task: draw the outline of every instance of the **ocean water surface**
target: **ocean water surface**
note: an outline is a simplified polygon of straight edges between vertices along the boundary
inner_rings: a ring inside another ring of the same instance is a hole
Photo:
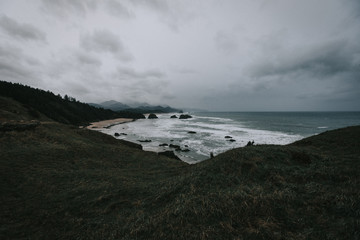
[[[159,147],[160,144],[170,144],[179,145],[183,151],[174,151],[183,161],[190,163],[196,163],[209,158],[211,153],[216,155],[231,149],[244,146],[250,141],[254,141],[255,144],[288,144],[306,137],[320,133],[325,131],[348,126],[360,125],[360,112],[199,112],[190,114],[193,118],[187,119],[170,118],[171,114],[157,114],[158,119],[142,119],[132,122],[113,126],[107,129],[100,130],[113,136],[116,132],[122,135],[117,138],[142,144],[144,150],[160,152],[158,151],[175,150],[167,146]]]

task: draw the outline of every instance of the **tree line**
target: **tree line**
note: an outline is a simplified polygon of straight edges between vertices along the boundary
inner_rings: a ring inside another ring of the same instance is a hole
[[[134,119],[145,118],[144,115],[133,112],[123,111],[115,112],[111,110],[95,107],[79,101],[74,98],[66,95],[62,98],[60,94],[56,95],[51,92],[17,83],[12,83],[0,80],[0,95],[11,98],[21,103],[26,107],[31,110],[31,114],[35,117],[39,117],[39,112],[50,118],[61,123],[77,125],[83,125],[92,122],[115,118],[132,118]]]

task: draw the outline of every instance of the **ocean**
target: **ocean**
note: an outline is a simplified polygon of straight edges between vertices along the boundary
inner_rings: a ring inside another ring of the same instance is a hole
[[[216,155],[231,149],[244,146],[250,141],[254,141],[254,144],[277,144],[284,145],[329,130],[356,125],[360,125],[360,112],[198,112],[194,113],[188,113],[193,117],[189,119],[171,119],[170,116],[175,114],[157,114],[158,119],[142,119],[132,122],[113,126],[100,131],[113,136],[117,133],[121,134],[117,138],[138,143],[142,145],[144,150],[160,152],[158,151],[174,150],[167,146],[160,147],[159,144],[171,144],[180,146],[183,151],[176,151],[176,154],[184,161],[191,164],[199,162],[208,159],[211,153]]]

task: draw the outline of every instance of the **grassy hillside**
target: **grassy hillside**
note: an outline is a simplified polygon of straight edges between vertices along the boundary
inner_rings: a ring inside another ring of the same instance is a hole
[[[33,88],[19,84],[15,84],[3,81],[0,81],[0,96],[12,98],[22,104],[27,109],[27,113],[31,114],[32,117],[36,119],[42,114],[49,118],[59,122],[76,125],[80,125],[95,121],[97,121],[114,118],[135,118],[133,119],[145,118],[142,114],[126,111],[122,112],[116,112],[94,107],[84,103],[82,103],[73,98],[65,95],[63,99],[60,95],[56,95],[51,92]]]
[[[360,239],[360,126],[331,131],[286,146],[266,145],[245,147],[232,150],[196,165],[188,165],[179,161],[125,146],[111,136],[46,120],[34,129],[22,131],[0,131],[0,222],[0,239]],[[31,121],[27,108],[11,100],[7,102],[6,108],[16,109],[16,114],[2,115],[2,119],[22,116],[24,122]]]

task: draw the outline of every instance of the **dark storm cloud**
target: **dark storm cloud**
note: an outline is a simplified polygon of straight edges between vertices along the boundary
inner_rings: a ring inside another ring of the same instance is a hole
[[[118,59],[124,61],[131,61],[133,57],[124,47],[123,44],[118,36],[107,30],[100,30],[92,32],[93,34],[82,35],[80,39],[80,46],[88,51],[91,51],[99,53],[107,53],[111,54]]]
[[[168,1],[166,0],[137,0],[133,1],[129,1],[133,4],[136,5],[142,5],[153,9],[159,11],[165,12],[169,10],[169,8]]]
[[[118,17],[130,18],[134,17],[134,13],[129,10],[122,2],[114,0],[107,0],[105,3],[106,8],[111,15]]]
[[[10,81],[21,82],[25,84],[36,84],[40,81],[39,77],[38,68],[41,64],[35,59],[24,54],[21,49],[10,46],[0,46],[0,76],[1,80]]]
[[[267,59],[266,57],[248,68],[252,77],[259,78],[272,75],[287,75],[293,73],[301,74],[304,73],[310,73],[316,77],[324,78],[330,75],[334,75],[343,72],[358,72],[360,67],[358,62],[356,64],[356,59],[360,54],[360,46],[351,46],[345,41],[334,41],[336,42],[324,43],[319,46],[309,48],[297,49],[296,51],[284,52],[278,52],[275,57]]]
[[[77,62],[82,65],[89,65],[94,67],[98,67],[101,66],[102,62],[97,58],[87,53],[79,52],[75,55],[77,59]]]
[[[218,31],[214,38],[217,48],[227,54],[232,53],[234,53],[238,48],[237,36],[233,33],[227,33],[223,31]]]
[[[176,73],[185,74],[198,74],[199,72],[194,69],[188,68],[179,68],[181,69],[176,69],[175,71]]]
[[[67,17],[71,15],[78,16],[85,16],[89,10],[95,10],[97,6],[97,1],[95,0],[55,0],[57,1],[51,0],[42,0],[43,6],[42,4],[42,9],[47,13],[51,15],[54,15],[62,18]]]
[[[188,6],[185,1],[174,0],[170,1],[166,0],[137,0],[131,1],[131,0],[127,2],[131,4],[128,5],[136,8],[135,9],[141,8],[146,10],[147,14],[151,13],[155,13],[161,22],[166,24],[170,29],[174,31],[178,31],[180,27],[192,20],[194,17],[194,11],[189,11]],[[191,3],[193,7],[196,8],[199,2],[195,1]]]
[[[164,77],[165,75],[165,74],[158,70],[149,70],[141,72],[137,71],[133,70],[135,69],[129,68],[119,67],[117,70],[117,78],[121,79],[125,79],[129,80],[134,79],[144,79],[155,78],[159,79]]]
[[[92,96],[93,99],[97,97],[97,91],[105,86],[106,87],[110,86],[102,83],[104,80],[101,74],[102,61],[98,59],[96,54],[79,49],[71,48],[64,48],[58,52],[46,63],[47,73],[44,77],[47,81],[47,88],[52,89],[53,91],[62,95],[67,94],[78,99],[85,96],[85,97]],[[105,90],[102,94],[106,94]]]
[[[66,78],[73,82],[77,82],[86,85],[97,79],[100,79],[99,74],[99,70],[102,64],[101,60],[94,55],[92,53],[76,49],[63,49],[61,52],[57,53],[53,59],[48,63],[48,72],[50,77],[58,79]]]
[[[151,102],[155,100],[160,101],[173,98],[173,95],[167,90],[168,82],[165,78],[166,74],[160,71],[155,69],[143,71],[139,71],[131,68],[118,67],[116,73],[112,75],[112,77],[118,86],[119,92],[124,98],[127,101],[140,101]]]
[[[0,26],[1,30],[10,36],[17,39],[24,40],[30,40],[46,42],[46,37],[45,33],[41,31],[32,25],[25,23],[19,23],[11,18],[5,15],[3,15],[0,19]]]

